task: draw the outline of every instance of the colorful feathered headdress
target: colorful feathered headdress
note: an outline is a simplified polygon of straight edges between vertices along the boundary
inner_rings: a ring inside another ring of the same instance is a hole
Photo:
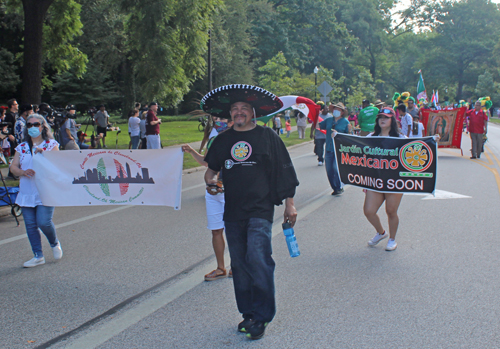
[[[415,104],[415,99],[412,97],[411,96],[409,92],[404,92],[401,94],[400,95],[397,91],[392,98],[395,107],[396,107],[402,102],[404,103],[407,108],[408,106],[408,101],[412,99]]]

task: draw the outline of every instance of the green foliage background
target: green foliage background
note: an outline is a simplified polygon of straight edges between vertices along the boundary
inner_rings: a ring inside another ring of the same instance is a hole
[[[408,91],[415,97],[419,70],[422,70],[428,93],[439,89],[441,98],[447,97],[452,101],[490,95],[496,106],[500,105],[500,8],[489,0],[412,0],[408,7],[396,11],[397,0],[195,0],[54,0],[45,17],[43,68],[43,101],[60,106],[73,103],[81,110],[105,102],[109,109],[125,114],[137,102],[159,101],[168,113],[185,113],[197,108],[198,100],[208,91],[207,44],[210,36],[212,59],[212,82],[214,87],[232,83],[258,84],[278,95],[300,95],[315,99],[315,77],[318,85],[326,80],[333,88],[329,96],[332,101],[342,101],[350,106],[359,105],[364,98],[379,99],[389,102],[394,93]],[[0,101],[19,96],[22,84],[21,68],[23,49],[23,9],[21,0],[0,0],[0,71],[2,78]],[[317,75],[313,74],[314,67],[320,68]]]

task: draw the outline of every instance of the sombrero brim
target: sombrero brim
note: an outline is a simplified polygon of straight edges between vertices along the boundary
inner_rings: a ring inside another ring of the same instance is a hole
[[[245,102],[251,105],[255,110],[257,117],[270,114],[280,109],[283,105],[282,101],[277,96],[266,90],[257,86],[238,84],[231,85],[226,85],[213,90],[203,97],[200,104],[201,109],[214,116],[224,118],[230,118],[230,111],[231,105],[237,102]]]

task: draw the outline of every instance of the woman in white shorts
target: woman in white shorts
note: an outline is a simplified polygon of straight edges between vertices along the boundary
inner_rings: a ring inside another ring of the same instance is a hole
[[[231,276],[231,271],[227,272],[225,266],[224,259],[225,243],[223,234],[224,228],[223,213],[224,215],[224,205],[225,203],[222,182],[222,180],[219,176],[218,188],[213,189],[218,193],[213,195],[205,191],[206,209],[208,223],[207,228],[212,231],[212,241],[217,263],[217,268],[211,272],[205,275],[205,281],[212,281],[229,276]],[[214,118],[214,127],[210,135],[207,147],[208,148],[217,134],[222,132],[229,128],[229,126],[226,119],[218,119]],[[182,145],[182,150],[191,154],[198,163],[203,166],[207,166],[207,164],[204,160],[204,156],[194,150],[189,144]]]

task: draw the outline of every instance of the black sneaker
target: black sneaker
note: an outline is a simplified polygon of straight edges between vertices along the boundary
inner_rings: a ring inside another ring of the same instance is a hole
[[[342,188],[338,190],[334,190],[331,195],[335,195],[334,196],[343,194],[344,190],[343,188]]]
[[[262,338],[264,335],[265,329],[268,324],[267,322],[259,321],[254,321],[252,325],[250,327],[246,328],[247,332],[246,336],[252,340],[256,340]]]
[[[247,333],[247,329],[253,324],[253,320],[250,318],[244,318],[244,320],[238,324],[238,331],[240,332]]]

